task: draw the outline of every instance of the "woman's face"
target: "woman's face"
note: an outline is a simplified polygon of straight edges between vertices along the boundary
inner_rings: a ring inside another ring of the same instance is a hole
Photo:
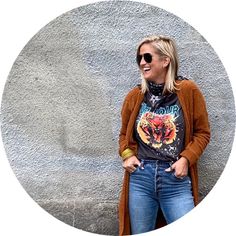
[[[165,82],[166,73],[167,71],[167,67],[169,63],[169,58],[165,57],[160,57],[157,53],[153,45],[149,43],[144,43],[140,48],[139,55],[139,60],[141,59],[139,66],[140,70],[143,75],[144,79],[156,82],[161,83]]]

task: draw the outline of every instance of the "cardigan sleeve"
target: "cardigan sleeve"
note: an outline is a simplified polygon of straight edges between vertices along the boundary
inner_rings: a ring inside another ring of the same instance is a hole
[[[119,154],[122,158],[124,160],[134,155],[135,155],[135,153],[128,145],[128,138],[126,137],[127,129],[132,111],[130,108],[130,103],[129,105],[130,99],[130,95],[129,93],[126,97],[122,106],[121,113],[121,127],[119,135]]]
[[[187,158],[189,162],[189,166],[190,166],[196,162],[199,158],[203,152],[210,140],[210,127],[208,119],[208,115],[205,100],[201,92],[197,86],[196,85],[193,89],[192,97],[193,105],[193,110],[192,112],[193,120],[192,139],[181,153],[180,155]]]

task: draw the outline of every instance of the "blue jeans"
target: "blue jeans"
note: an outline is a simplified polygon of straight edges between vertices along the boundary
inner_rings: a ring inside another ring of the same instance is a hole
[[[134,234],[144,233],[155,229],[158,210],[161,209],[167,223],[169,224],[178,219],[194,208],[194,205],[191,187],[191,181],[189,176],[187,176],[182,179],[176,177],[174,172],[165,172],[166,168],[170,167],[171,163],[157,160],[147,160],[141,159],[141,167],[138,167],[134,172],[130,174],[129,191],[129,209],[131,225],[131,233]]]

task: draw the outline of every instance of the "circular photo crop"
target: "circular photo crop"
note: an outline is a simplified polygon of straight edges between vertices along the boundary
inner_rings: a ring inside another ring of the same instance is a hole
[[[222,173],[232,148],[235,126],[235,108],[232,88],[223,64],[211,46],[199,32],[176,15],[154,6],[132,1],[103,1],[76,8],[58,17],[39,30],[23,48],[13,65],[6,82],[1,105],[2,124],[1,129],[6,154],[14,173],[25,190],[39,205],[53,216],[65,223],[79,229],[97,234],[114,235],[119,234],[119,220],[118,216],[119,202],[123,181],[124,171],[119,153],[119,135],[121,127],[121,107],[128,92],[141,83],[140,72],[136,62],[136,50],[140,41],[150,35],[165,35],[175,40],[179,59],[179,75],[194,81],[200,89],[205,99],[210,122],[211,140],[198,162],[199,190],[200,202],[209,193]],[[143,117],[140,122],[139,131],[145,143],[151,144],[145,135],[149,130],[148,122],[157,117]],[[158,133],[150,148],[159,148],[164,145],[161,140],[162,136]],[[166,127],[175,127],[173,117],[165,116]],[[175,141],[175,133],[166,141],[166,145]],[[157,121],[161,124],[165,121]]]

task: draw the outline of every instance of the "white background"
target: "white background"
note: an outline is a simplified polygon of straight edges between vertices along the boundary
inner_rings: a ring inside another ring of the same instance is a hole
[[[53,20],[58,16],[77,7],[90,3],[97,2],[92,0],[81,1],[69,0],[42,0],[38,1],[26,0],[9,0],[0,2],[0,27],[1,31],[0,44],[0,96],[2,97],[4,86],[11,67],[22,49],[35,34],[48,23]],[[81,235],[82,231],[72,227],[60,221],[53,217],[37,205],[28,195],[17,180],[10,167],[3,146],[2,140],[0,140],[0,235],[23,235],[28,236],[51,235]],[[148,3],[164,9],[180,17],[194,27],[199,33],[203,35],[215,50],[225,67],[233,86],[234,94],[236,94],[236,85],[235,80],[236,76],[235,63],[236,44],[235,28],[236,16],[233,1],[217,1],[197,0],[193,1],[175,0],[164,0],[160,1],[148,0],[138,1]],[[159,235],[179,235],[183,236],[191,234],[191,236],[208,234],[213,235],[236,235],[235,222],[234,214],[236,210],[236,206],[235,201],[236,197],[235,172],[235,143],[233,149],[225,170],[216,185],[199,206],[192,211],[185,217],[167,227],[157,230]],[[91,235],[89,233],[83,232],[82,235]],[[147,235],[157,235],[154,232]]]

